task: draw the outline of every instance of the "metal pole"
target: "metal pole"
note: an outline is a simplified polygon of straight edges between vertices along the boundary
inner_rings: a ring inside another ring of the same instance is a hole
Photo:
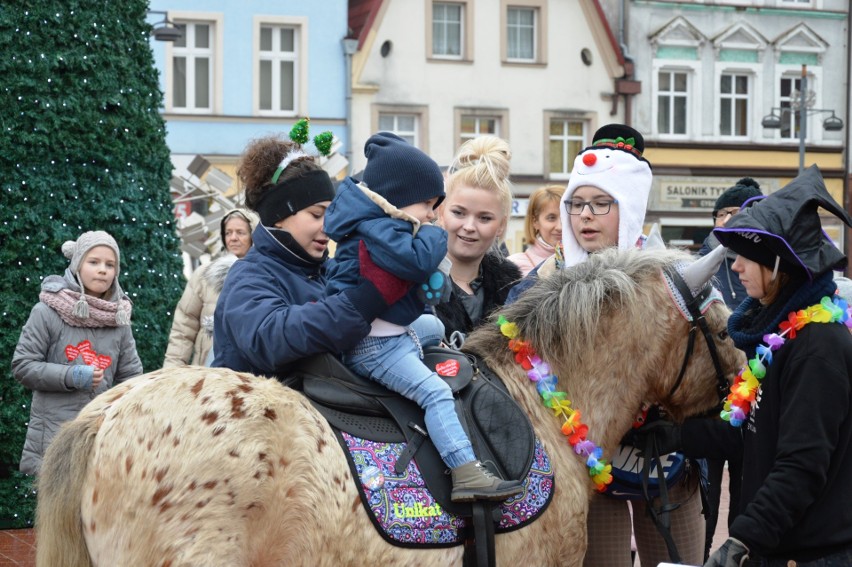
[[[807,81],[807,65],[803,64],[800,88],[800,95],[799,118],[800,122],[799,139],[799,175],[804,171],[805,151],[805,145],[807,126],[807,112],[806,103]]]
[[[347,160],[346,173],[351,176],[352,172],[352,125],[351,120],[352,108],[352,71],[351,69],[352,55],[347,48],[345,52],[346,82],[345,117],[346,129],[346,140],[344,156]]]

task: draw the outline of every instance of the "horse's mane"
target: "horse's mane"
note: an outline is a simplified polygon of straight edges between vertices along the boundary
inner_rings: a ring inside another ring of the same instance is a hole
[[[654,309],[660,309],[659,301],[654,299],[654,289],[661,289],[660,269],[675,262],[691,261],[692,257],[685,252],[667,249],[649,250],[620,250],[612,248],[588,256],[587,260],[568,269],[558,271],[541,279],[521,296],[518,301],[502,310],[501,314],[518,326],[520,336],[533,344],[542,355],[549,352],[570,364],[580,357],[589,356],[593,347],[600,348],[601,323],[619,320],[625,322],[618,332],[631,333],[629,321],[638,321],[637,317],[652,318]],[[608,325],[605,333],[612,339],[612,326]],[[558,349],[563,344],[567,349]]]

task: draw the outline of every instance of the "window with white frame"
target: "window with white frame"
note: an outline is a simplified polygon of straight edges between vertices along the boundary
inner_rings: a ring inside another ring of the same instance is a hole
[[[507,60],[512,61],[533,62],[537,60],[537,37],[538,9],[530,7],[509,6],[506,13]]]
[[[799,114],[796,110],[799,106],[799,101],[801,85],[801,76],[794,77],[782,77],[780,80],[780,98],[779,105],[782,110],[780,114],[781,121],[780,136],[785,139],[799,139],[800,119]]]
[[[184,32],[182,37],[175,41],[172,46],[171,109],[176,112],[199,113],[210,113],[213,108],[214,31],[214,25],[209,22],[181,22],[176,24]]]
[[[463,55],[464,34],[464,6],[459,3],[435,2],[432,6],[432,55],[439,58],[456,59],[461,59]]]
[[[394,133],[415,147],[419,147],[418,122],[418,114],[380,112],[378,118],[378,127],[380,131],[386,131]]]
[[[678,135],[687,135],[688,113],[688,75],[685,71],[660,70],[658,74],[657,95],[657,129],[659,134]]]
[[[588,121],[561,117],[550,117],[549,122],[549,136],[548,140],[549,172],[551,178],[566,178],[572,170],[574,161],[579,152],[587,145],[588,133]]]
[[[259,30],[258,71],[258,110],[263,114],[295,115],[299,104],[298,96],[299,90],[299,26],[262,24]]]
[[[720,83],[719,131],[722,136],[740,137],[749,135],[748,125],[749,121],[750,92],[749,94],[750,79],[748,75],[742,74],[721,74]]]

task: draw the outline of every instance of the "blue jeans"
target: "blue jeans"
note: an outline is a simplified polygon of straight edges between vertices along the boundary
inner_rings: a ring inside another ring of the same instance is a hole
[[[344,354],[343,362],[355,372],[371,379],[413,401],[425,410],[425,424],[434,444],[445,463],[452,468],[474,461],[475,457],[470,441],[463,429],[456,413],[453,395],[448,384],[422,362],[422,346],[438,345],[444,334],[444,325],[434,315],[422,315],[410,325],[408,333],[390,337],[366,337],[352,350]]]

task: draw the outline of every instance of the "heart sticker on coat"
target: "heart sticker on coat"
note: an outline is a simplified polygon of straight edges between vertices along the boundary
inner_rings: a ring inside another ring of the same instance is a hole
[[[460,369],[460,365],[458,361],[454,359],[449,359],[436,364],[435,371],[441,376],[453,377],[457,375]]]
[[[80,352],[78,348],[70,344],[65,347],[65,354],[68,361],[72,361],[76,359]]]
[[[107,355],[98,355],[95,364],[96,367],[104,371],[108,366],[109,367],[112,361],[111,357]]]

